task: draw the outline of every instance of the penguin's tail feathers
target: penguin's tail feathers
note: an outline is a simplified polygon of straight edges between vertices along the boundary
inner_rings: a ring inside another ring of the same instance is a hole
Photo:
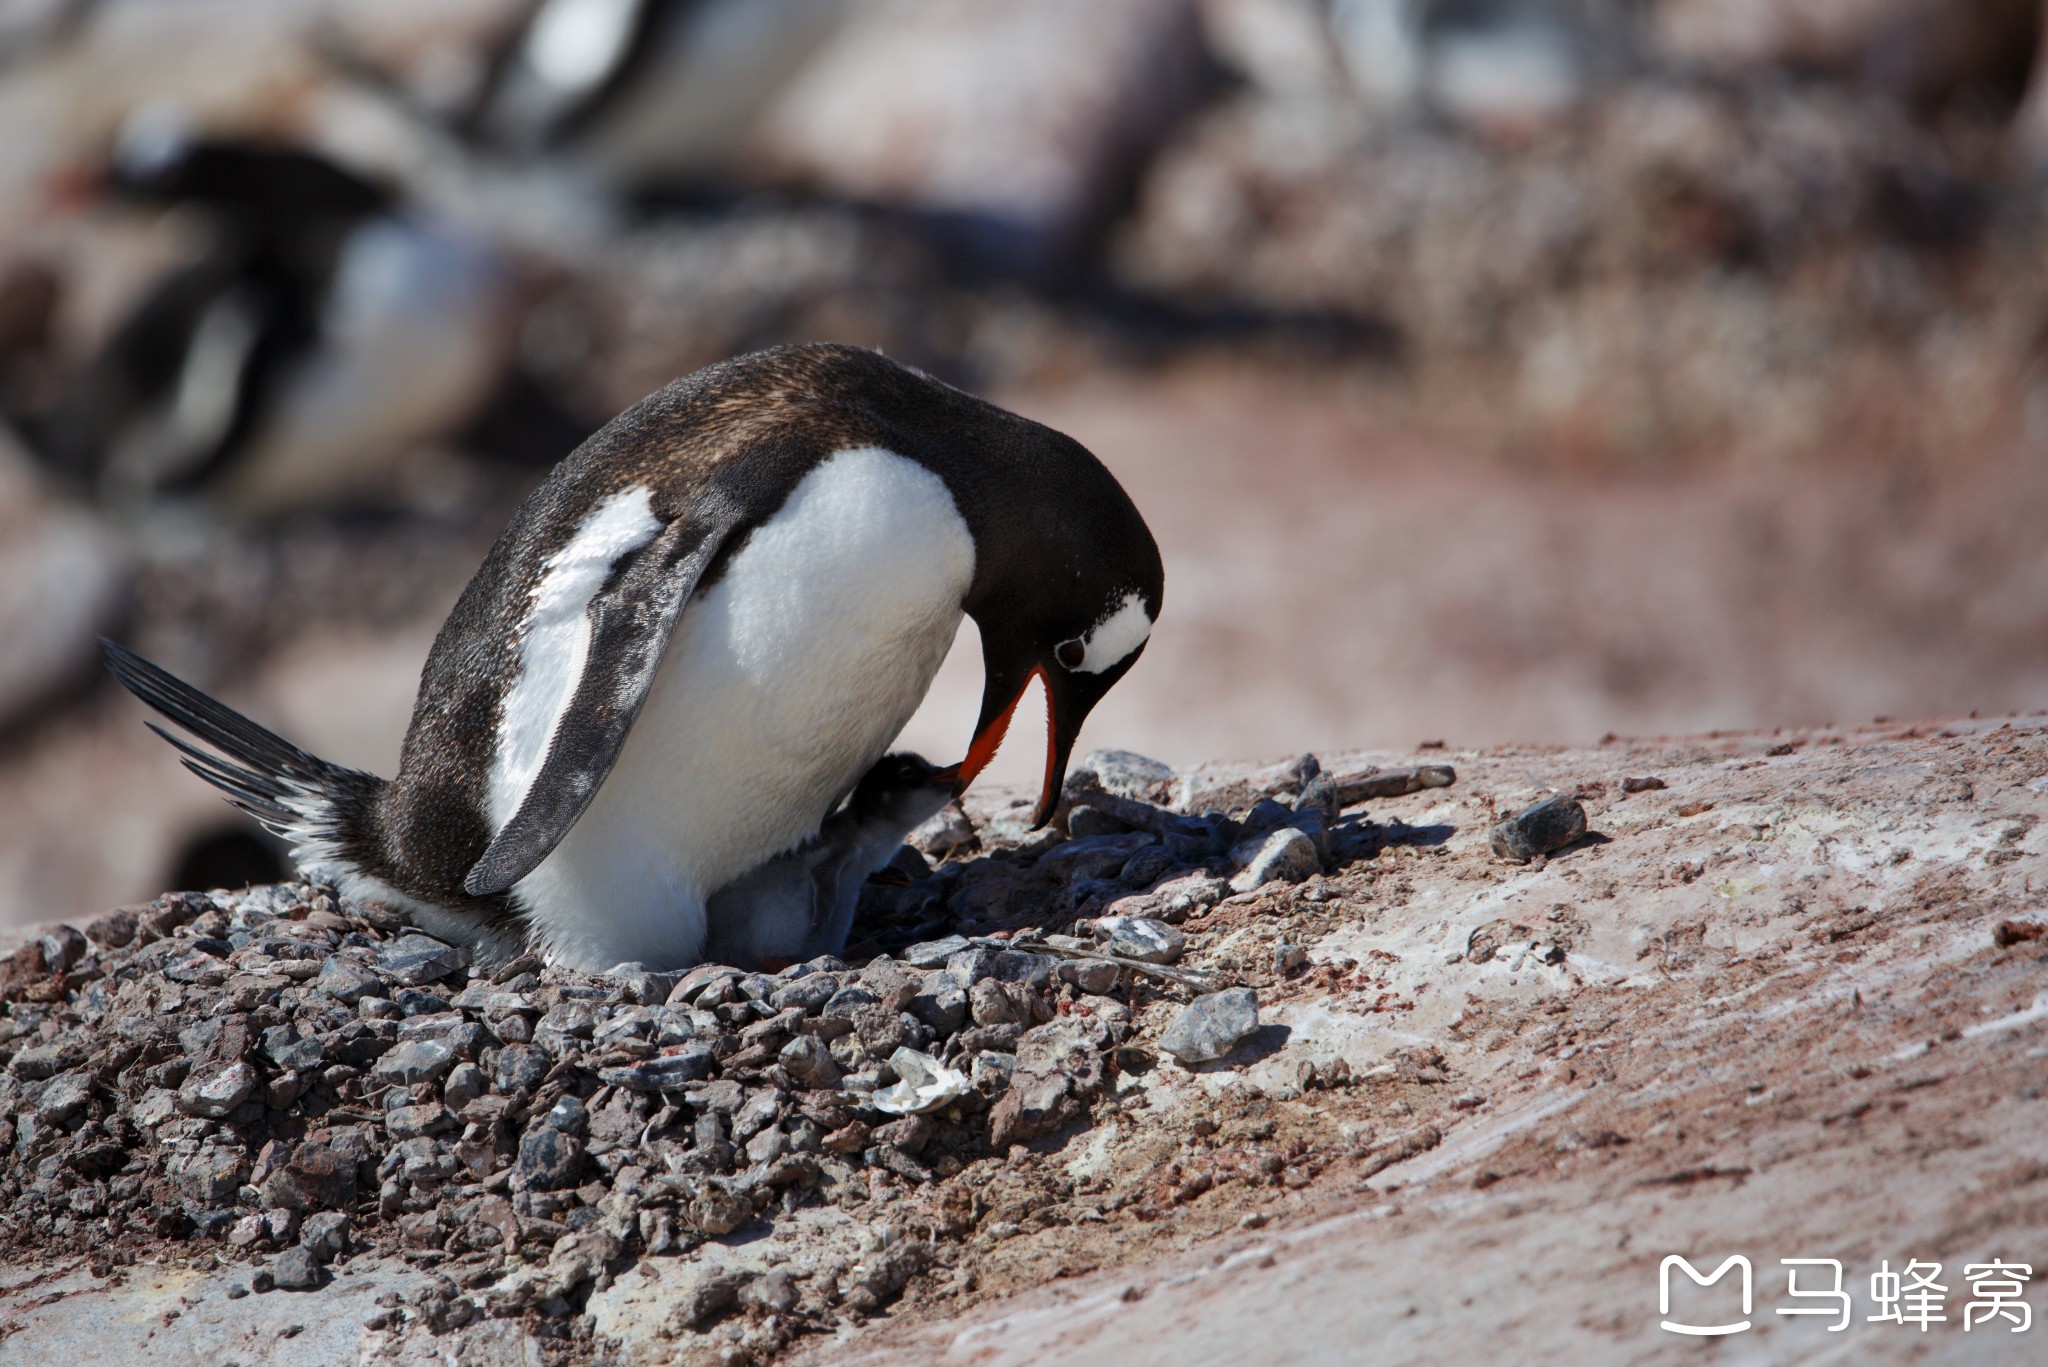
[[[348,858],[359,819],[386,781],[376,776],[325,761],[297,747],[116,642],[99,640],[110,671],[126,688],[168,720],[222,755],[208,753],[150,722],[148,727],[182,753],[184,767],[222,791],[232,804],[293,845],[295,857],[304,872]]]

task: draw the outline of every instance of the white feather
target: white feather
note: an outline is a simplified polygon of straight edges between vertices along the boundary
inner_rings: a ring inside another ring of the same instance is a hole
[[[1146,643],[1153,623],[1140,595],[1134,592],[1125,595],[1121,602],[1083,637],[1084,659],[1075,672],[1100,673],[1116,666]]]
[[[637,486],[612,495],[586,517],[568,544],[546,560],[520,642],[520,674],[504,698],[487,794],[487,810],[495,834],[516,814],[545,760],[557,728],[581,681],[592,638],[587,608],[621,558],[649,543],[663,526],[651,511],[651,490]]]
[[[556,963],[599,970],[630,959],[663,966],[693,963],[705,947],[705,897],[817,832],[824,817],[883,752],[915,711],[957,630],[975,562],[972,538],[943,481],[924,466],[884,449],[839,451],[812,471],[730,559],[721,578],[687,607],[620,758],[581,819],[543,863],[512,889],[533,930]]]

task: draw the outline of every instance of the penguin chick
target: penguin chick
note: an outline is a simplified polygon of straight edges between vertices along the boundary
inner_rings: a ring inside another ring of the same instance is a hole
[[[772,960],[795,962],[844,951],[861,887],[872,873],[885,866],[909,832],[941,810],[954,797],[959,767],[938,768],[911,752],[885,755],[862,778],[843,807],[825,820],[816,836],[787,853],[764,864],[712,895],[707,902],[708,939],[707,960],[757,970]]]

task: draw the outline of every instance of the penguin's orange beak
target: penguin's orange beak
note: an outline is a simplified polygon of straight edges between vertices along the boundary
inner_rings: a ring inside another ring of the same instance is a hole
[[[1100,693],[1100,687],[1092,692],[1076,685],[1071,675],[1033,664],[1016,687],[985,692],[983,717],[965,758],[958,767],[956,794],[963,791],[994,757],[1004,737],[1017,706],[1034,677],[1045,686],[1048,734],[1042,784],[1032,823],[1033,829],[1044,826],[1055,812],[1069,759],[1079,729]]]
[[[1022,683],[994,715],[988,715],[987,706],[994,698],[985,698],[984,717],[978,726],[966,756],[954,769],[956,795],[963,793],[994,758],[1004,738],[1015,711],[1032,679],[1045,677],[1042,668],[1034,667],[1025,677]]]

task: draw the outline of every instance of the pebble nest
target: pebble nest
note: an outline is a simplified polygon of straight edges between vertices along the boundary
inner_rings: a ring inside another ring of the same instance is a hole
[[[1096,755],[1070,780],[1059,832],[1028,832],[1017,809],[974,826],[955,808],[920,831],[893,864],[908,886],[869,886],[847,959],[821,958],[768,975],[710,964],[671,974],[625,965],[602,975],[557,971],[528,956],[488,971],[388,909],[305,883],[167,896],[31,939],[0,966],[0,1261],[81,1256],[99,1273],[143,1259],[195,1257],[248,1264],[248,1291],[316,1291],[363,1254],[394,1255],[435,1274],[428,1297],[384,1313],[437,1331],[491,1315],[518,1315],[573,1350],[583,1300],[636,1259],[675,1253],[822,1205],[887,1213],[981,1160],[1015,1161],[1022,1146],[1086,1124],[1122,1069],[1153,1067],[1162,1049],[1193,1064],[1221,1056],[1257,1023],[1251,990],[1183,966],[1180,921],[1273,883],[1297,882],[1373,852],[1378,828],[1339,813],[1360,785],[1320,775],[1309,756],[1260,782],[1211,791],[1137,756]],[[950,1221],[925,1218],[922,1239],[889,1234],[796,1273],[704,1278],[674,1309],[678,1333],[745,1309],[777,1326],[750,1354],[884,1306],[931,1263]],[[1178,1003],[1164,1037],[1135,1032],[1136,1013],[1164,998]]]

